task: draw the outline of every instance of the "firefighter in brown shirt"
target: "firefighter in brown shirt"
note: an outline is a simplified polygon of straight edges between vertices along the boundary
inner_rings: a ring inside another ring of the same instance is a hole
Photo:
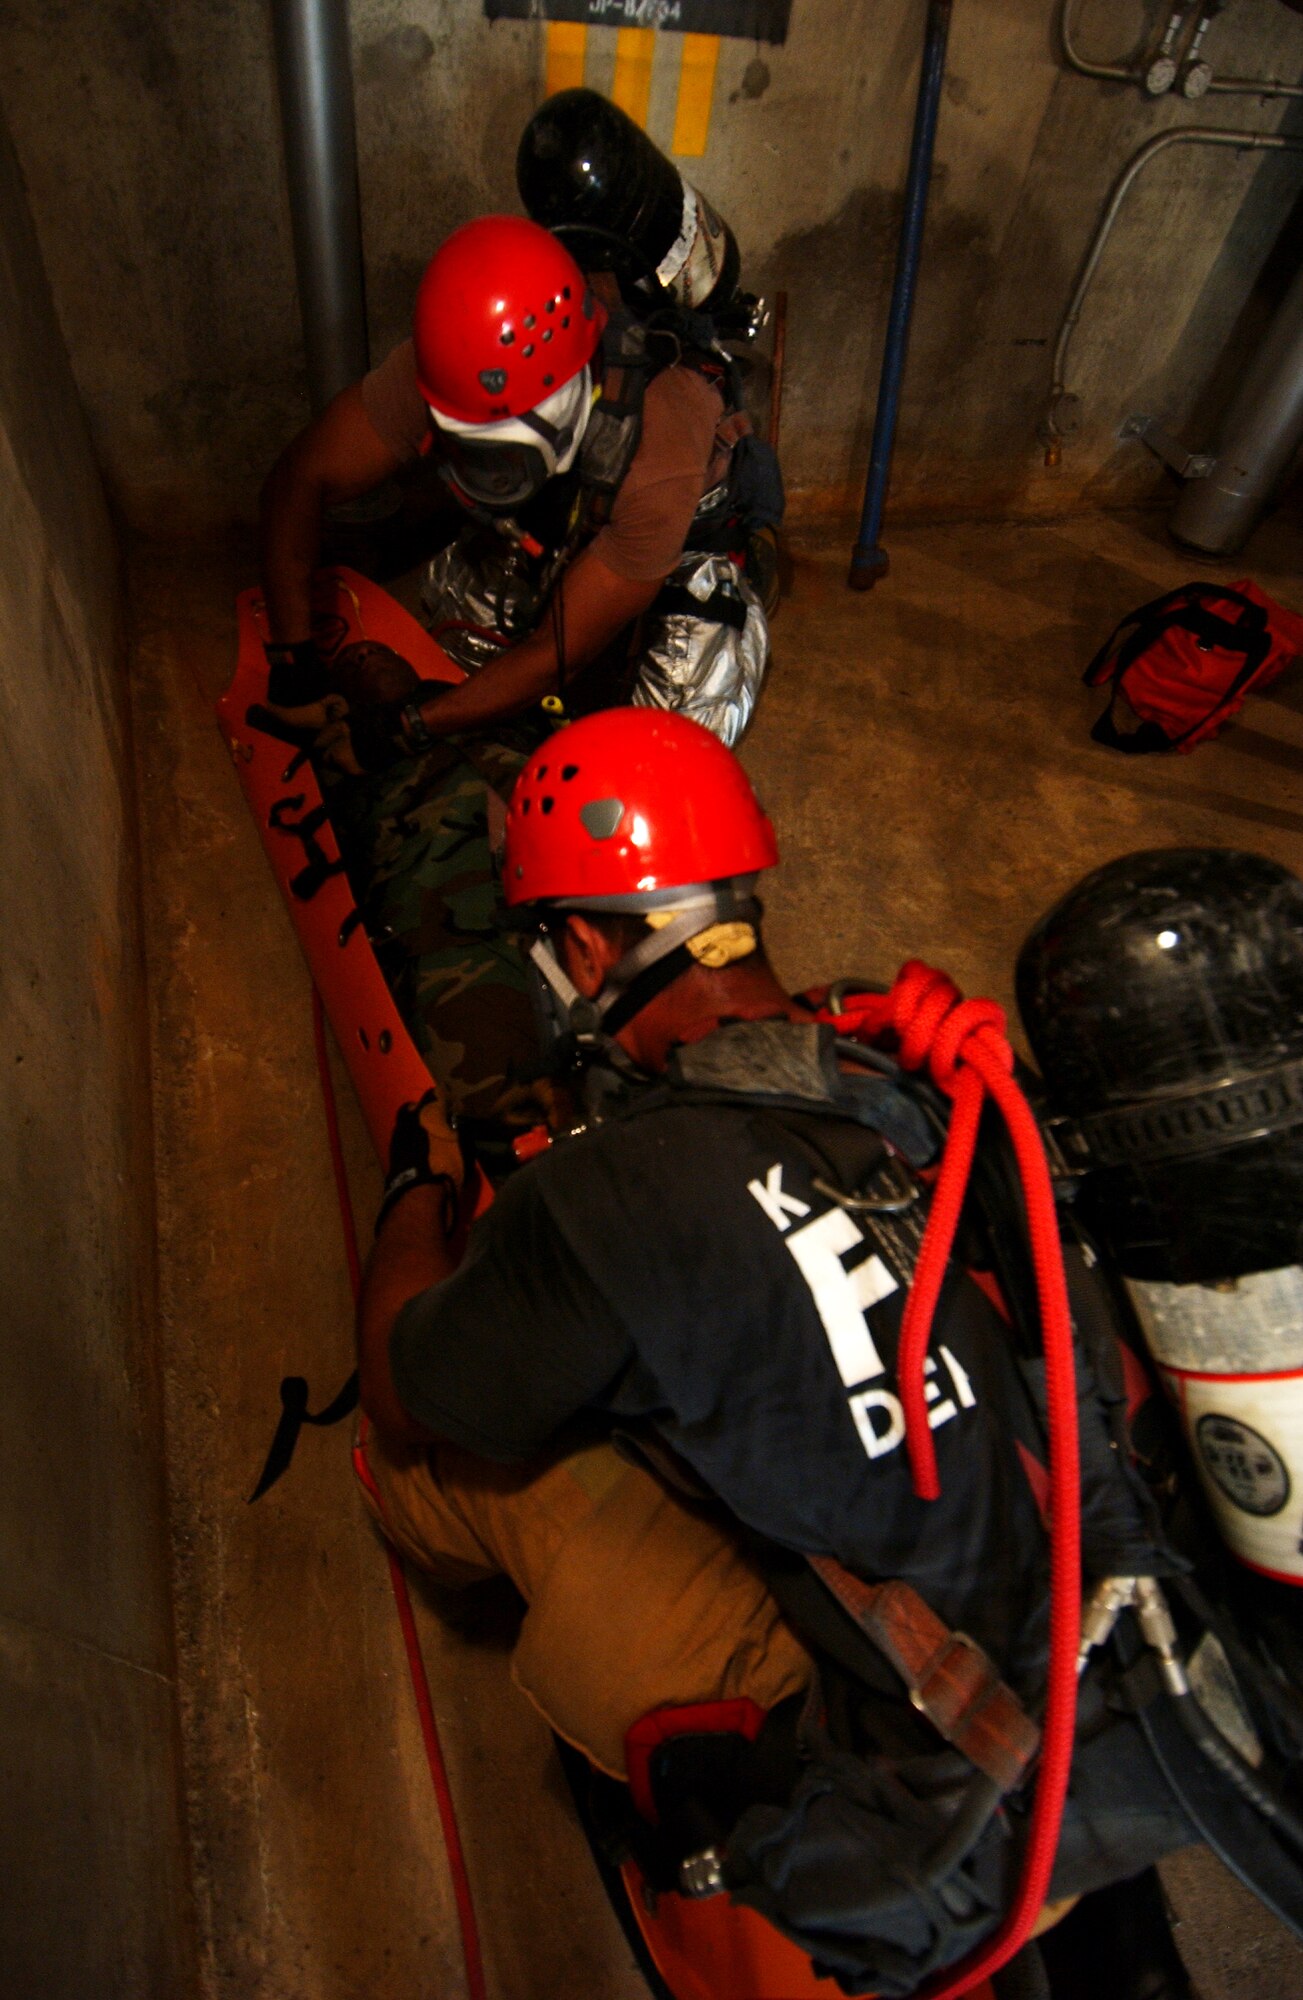
[[[722,370],[685,361],[658,369],[636,336],[622,351],[607,310],[564,246],[536,223],[490,216],[459,228],[433,259],[418,290],[413,337],[330,405],[281,455],[263,489],[262,569],[271,636],[272,700],[288,707],[321,699],[327,684],[310,635],[310,579],[319,551],[322,508],[356,497],[428,452],[471,519],[457,542],[460,569],[472,568],[507,616],[462,663],[479,669],[467,685],[385,721],[397,752],[518,716],[565,688],[649,610],[683,554],[703,495],[725,491],[731,450],[747,425],[725,409]],[[444,602],[426,600],[435,630],[457,658],[467,651],[453,630],[478,621],[458,617],[471,588],[445,561],[440,572]],[[584,705],[599,706],[628,694],[616,682],[590,692]],[[384,750],[379,731],[367,727],[360,762]]]

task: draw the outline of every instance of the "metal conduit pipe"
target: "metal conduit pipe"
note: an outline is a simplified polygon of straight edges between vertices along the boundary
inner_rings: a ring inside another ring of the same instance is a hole
[[[1189,126],[1161,132],[1140,148],[1118,177],[1086,255],[1072,295],[1060,325],[1054,351],[1052,381],[1046,415],[1039,434],[1046,447],[1046,464],[1057,464],[1063,438],[1071,436],[1078,426],[1078,399],[1069,392],[1066,382],[1068,353],[1090,287],[1123,202],[1138,175],[1150,161],[1172,146],[1188,144],[1226,146],[1241,150],[1303,150],[1303,137]]]
[[[928,0],[923,52],[896,261],[881,367],[874,425],[859,531],[848,572],[848,588],[867,592],[889,569],[889,559],[879,540],[889,480],[916,282],[921,252],[953,0]]]
[[[1135,83],[1143,82],[1143,73],[1132,67],[1095,63],[1081,56],[1072,41],[1072,21],[1074,0],[1061,0],[1059,19],[1059,37],[1065,59],[1070,67],[1079,73],[1097,79]]]
[[[1181,68],[1180,94],[1192,100],[1209,93],[1248,94],[1266,98],[1303,97],[1303,84],[1291,84],[1278,80],[1212,75],[1206,63],[1196,60],[1208,25],[1217,9],[1205,3],[1183,63],[1172,54],[1187,9],[1177,0],[1164,43],[1165,54],[1158,62],[1129,66],[1096,63],[1082,56],[1073,40],[1073,24],[1077,0],[1060,0],[1059,37],[1066,61],[1074,71],[1092,78],[1136,84],[1155,96],[1166,94],[1177,81]]]
[[[369,368],[369,348],[366,323],[354,107],[347,0],[271,0],[284,151],[310,401],[314,415]]]

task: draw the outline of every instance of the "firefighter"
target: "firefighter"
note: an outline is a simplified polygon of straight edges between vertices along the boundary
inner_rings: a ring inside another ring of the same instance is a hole
[[[725,405],[726,372],[718,356],[692,349],[671,365],[657,365],[608,285],[604,304],[564,246],[538,223],[491,215],[458,228],[433,258],[417,291],[412,338],[335,401],[282,453],[263,488],[262,567],[269,628],[270,697],[276,706],[310,706],[328,695],[331,680],[311,634],[311,587],[325,507],[355,498],[429,453],[471,522],[459,556],[488,589],[494,556],[513,557],[498,638],[508,640],[466,685],[422,703],[388,705],[366,722],[359,761],[378,761],[519,716],[569,689],[651,606],[684,552],[702,496],[725,489],[732,451],[750,427]],[[603,344],[614,317],[625,340]],[[608,682],[625,668],[623,660],[607,662]],[[441,585],[456,609],[463,605],[444,577]]]
[[[930,1335],[926,1402],[942,1497],[927,1502],[914,1486],[895,1354],[939,1149],[935,1102],[880,1056],[864,1059],[778,981],[762,944],[756,879],[778,860],[773,832],[736,760],[692,722],[629,708],[562,729],[533,755],[514,790],[507,826],[505,894],[525,929],[558,1050],[585,1053],[589,1123],[511,1178],[459,1257],[460,1151],[434,1096],[404,1120],[359,1309],[359,1365],[372,1471],[386,1527],[414,1559],[451,1583],[505,1570],[528,1602],[514,1673],[554,1728],[615,1777],[633,1776],[631,1744],[646,1713],[739,1695],[767,1712],[769,1792],[743,1801],[696,1874],[752,1902],[846,1981],[902,1993],[983,1943],[1012,1897],[1010,1828],[1028,1824],[1022,1777],[1050,1645],[1037,1378],[1009,1329],[1021,1309],[956,1259],[942,1284]],[[1090,1729],[1079,1739],[1049,1893],[1066,1898],[1138,1877],[1152,1902],[1152,1861],[1197,1836],[1132,1718],[1101,1701],[1090,1669]],[[1079,1414],[1088,1578],[1168,1575],[1173,1564],[1118,1456],[1115,1399],[1083,1397]],[[864,1651],[845,1614],[857,1578],[896,1579],[940,1656],[959,1646],[1004,1722],[996,1754],[958,1725],[941,1747],[929,1671],[905,1687],[899,1633]],[[1114,1992],[1177,1996],[1188,1989],[1158,1913],[1158,1939],[1106,1974]],[[825,1714],[868,1716],[837,1741],[802,1697],[819,1673]],[[790,1754],[791,1803],[772,1790],[784,1744]],[[849,1705],[827,1692],[850,1672]]]

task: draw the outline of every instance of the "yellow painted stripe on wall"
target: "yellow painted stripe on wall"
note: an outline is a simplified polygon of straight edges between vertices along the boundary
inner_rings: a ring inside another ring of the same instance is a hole
[[[622,28],[617,32],[616,55],[612,99],[621,108],[642,128],[646,128],[651,87],[656,31],[650,29]]]
[[[548,24],[546,50],[546,92],[549,96],[561,90],[583,86],[584,81],[587,32],[586,24],[554,20]]]
[[[671,151],[680,157],[699,157],[706,152],[720,40],[720,36],[688,33],[682,37],[682,55],[675,121]]]

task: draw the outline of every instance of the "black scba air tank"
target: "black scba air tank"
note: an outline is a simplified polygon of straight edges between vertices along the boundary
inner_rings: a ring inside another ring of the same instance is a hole
[[[527,124],[517,155],[517,185],[530,217],[562,236],[586,270],[611,269],[626,285],[659,286],[680,306],[716,315],[735,303],[741,262],[733,232],[715,210],[625,112],[595,91],[579,87],[551,96]]]
[[[1251,1567],[1279,1581],[1303,1587],[1303,882],[1273,860],[1231,849],[1170,849],[1125,856],[1088,876],[1036,925],[1019,955],[1018,1002],[1054,1114],[1050,1124],[1074,1179],[1077,1206],[1125,1280],[1147,1344],[1178,1407],[1211,1508],[1230,1547]]]

